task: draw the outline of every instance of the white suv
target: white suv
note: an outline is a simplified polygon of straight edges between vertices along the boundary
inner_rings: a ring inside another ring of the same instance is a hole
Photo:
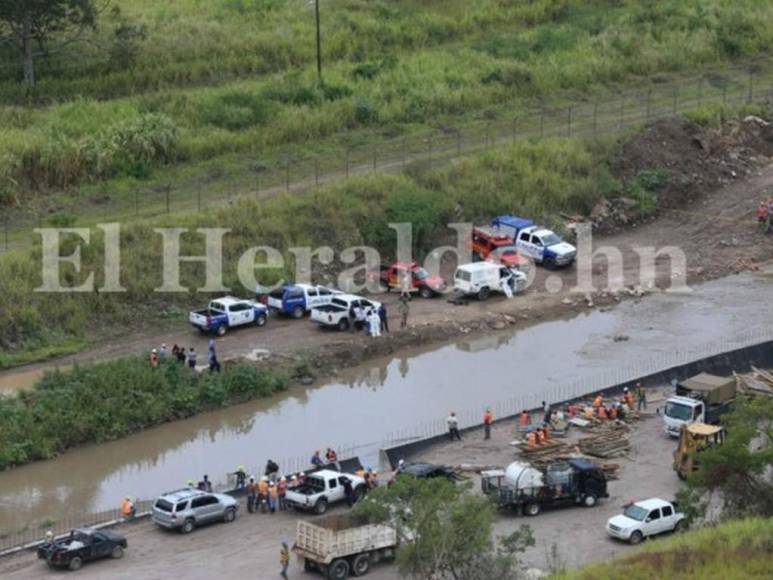
[[[677,512],[673,504],[663,500],[654,498],[633,503],[625,507],[623,514],[612,517],[608,520],[606,528],[608,534],[613,537],[627,541],[632,544],[638,544],[646,537],[655,535],[660,533],[673,531],[678,532],[685,530],[687,526],[686,517],[683,513]]]

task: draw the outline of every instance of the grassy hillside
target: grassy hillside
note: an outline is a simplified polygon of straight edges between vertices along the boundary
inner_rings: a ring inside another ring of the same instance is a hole
[[[704,580],[708,579],[739,580],[770,577],[773,548],[773,519],[750,519],[724,523],[714,528],[704,528],[679,536],[660,539],[648,543],[634,555],[609,562],[586,567],[578,571],[553,577],[559,580],[614,580],[622,578],[629,580],[650,580],[654,578],[661,580]]]
[[[0,203],[24,203],[29,192],[66,189],[98,181],[101,191],[111,192],[113,182],[127,180],[137,186],[169,165],[193,166],[237,153],[266,156],[279,147],[309,147],[326,140],[399,133],[474,117],[497,118],[503,107],[565,95],[582,96],[610,85],[619,86],[637,77],[695,68],[765,53],[773,42],[773,3],[759,0],[668,0],[648,3],[637,0],[534,0],[519,2],[496,0],[329,0],[322,3],[325,82],[319,85],[314,64],[314,18],[307,0],[179,0],[173,3],[129,0],[116,2],[121,14],[105,13],[94,44],[72,46],[41,65],[39,85],[29,93],[14,78],[17,68],[5,54],[0,96]],[[127,23],[144,26],[147,34],[131,64],[118,66],[111,54],[116,29]]]

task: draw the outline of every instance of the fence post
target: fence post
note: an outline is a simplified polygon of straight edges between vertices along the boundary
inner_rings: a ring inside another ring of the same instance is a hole
[[[406,165],[406,138],[407,137],[403,136],[402,141],[402,165],[404,169]]]
[[[170,201],[171,185],[166,185],[165,189],[166,199],[166,213],[169,214],[170,212]]]
[[[647,92],[646,105],[646,120],[648,123],[650,119],[651,109],[651,90],[650,88]]]
[[[679,91],[678,86],[675,85],[673,88],[673,113],[674,117],[677,113],[678,105],[678,97]]]
[[[462,145],[462,133],[461,129],[457,129],[457,155],[461,155]]]
[[[517,139],[517,125],[516,120],[512,120],[512,139],[513,143],[515,143]]]
[[[593,115],[593,132],[594,138],[597,137],[597,122],[598,106],[598,102],[596,101],[594,102]]]
[[[622,129],[624,125],[624,106],[625,98],[623,95],[621,98],[620,109],[620,111],[619,128]]]
[[[286,158],[285,165],[285,174],[286,192],[288,192],[289,194],[290,188],[290,163],[289,158]]]
[[[373,157],[373,170],[376,171],[377,167],[377,152],[378,150],[376,146],[374,146]]]
[[[540,138],[542,139],[544,136],[544,119],[545,113],[544,109],[541,110],[540,121]]]
[[[197,187],[197,210],[200,214],[201,210],[201,186]],[[256,197],[257,195],[257,189],[256,191]]]
[[[315,158],[315,186],[318,187],[319,185],[319,175],[320,173],[319,158]]]
[[[345,176],[347,180],[349,177],[349,158],[350,154],[349,147],[348,144],[345,151]]]
[[[746,102],[751,103],[753,99],[753,72],[751,69],[749,72],[748,99]]]
[[[727,83],[723,81],[722,90],[722,99],[723,105],[727,105]]]
[[[567,136],[571,138],[572,124],[572,108],[570,105],[567,110]]]
[[[432,136],[431,133],[427,139],[428,147],[428,168],[431,169],[432,165]]]
[[[135,207],[135,215],[139,217],[139,207],[138,194],[138,190],[135,189],[134,195]]]
[[[487,122],[486,126],[485,135],[485,144],[486,148],[490,147],[490,138],[491,124]]]
[[[7,215],[4,220],[4,246],[5,252],[7,252],[9,248],[9,219]]]

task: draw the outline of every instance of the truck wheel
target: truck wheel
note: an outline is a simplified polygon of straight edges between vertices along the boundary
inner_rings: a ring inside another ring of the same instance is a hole
[[[256,317],[255,322],[256,326],[261,327],[267,324],[267,317],[265,314],[261,314]]]
[[[367,574],[369,570],[370,566],[370,555],[367,553],[363,553],[358,555],[354,557],[351,566],[352,574],[356,577],[363,576]]]
[[[554,258],[545,258],[543,261],[543,265],[546,269],[553,270],[556,268],[556,264]]]
[[[528,503],[524,508],[524,512],[526,516],[532,517],[536,516],[541,512],[541,507],[539,503]]]
[[[236,517],[236,510],[232,508],[230,508],[225,511],[223,518],[224,523],[230,523],[234,521]]]
[[[227,332],[227,327],[224,323],[217,328],[216,332],[217,336],[221,337],[225,335]]]
[[[428,299],[433,297],[433,292],[430,288],[426,286],[422,286],[419,291],[419,296],[424,299]]]
[[[342,332],[348,331],[349,327],[349,323],[348,319],[342,319],[338,322],[337,327],[337,329]]]
[[[119,559],[123,557],[124,553],[123,547],[121,546],[117,546],[112,550],[111,554],[111,558],[115,559]]]
[[[297,306],[292,309],[291,316],[295,319],[299,319],[303,317],[305,313],[305,309],[301,306]]]
[[[332,580],[344,580],[349,577],[350,569],[350,565],[346,560],[342,559],[337,559],[332,562],[329,568],[328,573],[328,578]]]
[[[363,485],[361,485],[354,489],[354,499],[355,503],[361,501],[364,497],[366,495],[367,491],[366,487]]]
[[[484,287],[479,290],[478,295],[478,297],[477,295],[479,301],[485,301],[489,298],[490,294],[490,290],[488,287]]]
[[[188,520],[187,518],[180,529],[181,533],[183,534],[187,534],[191,533],[194,529],[195,527],[195,523],[193,519],[189,518]]]
[[[318,515],[322,515],[327,512],[328,505],[328,501],[324,498],[320,498],[317,502],[314,507],[314,512]]]
[[[68,567],[71,571],[75,571],[79,570],[82,566],[82,561],[81,557],[77,556],[76,556],[71,559],[71,560]]]
[[[643,536],[642,532],[637,530],[632,533],[629,539],[629,543],[633,545],[635,545],[639,544],[643,540]]]
[[[597,497],[591,494],[584,497],[583,504],[586,507],[594,507],[597,503]]]
[[[306,558],[304,560],[304,570],[307,572],[312,572],[316,570],[317,566],[313,561]]]

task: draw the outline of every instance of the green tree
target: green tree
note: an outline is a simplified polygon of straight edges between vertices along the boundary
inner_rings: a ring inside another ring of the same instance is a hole
[[[470,485],[455,485],[442,479],[420,480],[403,476],[392,486],[377,489],[355,508],[355,515],[375,521],[391,521],[397,530],[400,543],[397,553],[397,560],[401,573],[428,580],[451,578],[462,580],[474,580],[488,578],[508,579],[516,576],[518,563],[516,555],[534,542],[531,531],[526,527],[496,543],[491,535],[495,508],[487,498],[466,493]]]
[[[77,38],[86,30],[95,26],[97,13],[96,0],[0,0],[0,37],[17,47],[23,67],[25,83],[31,86],[35,84],[35,58],[44,51],[51,36],[58,33],[65,33],[69,35],[66,42],[71,42]]]
[[[689,479],[690,488],[696,491],[719,492],[724,507],[723,516],[773,516],[773,486],[769,473],[773,464],[773,398],[760,396],[743,402],[728,416],[726,424],[728,435],[723,445],[702,451],[700,457],[702,469]]]

